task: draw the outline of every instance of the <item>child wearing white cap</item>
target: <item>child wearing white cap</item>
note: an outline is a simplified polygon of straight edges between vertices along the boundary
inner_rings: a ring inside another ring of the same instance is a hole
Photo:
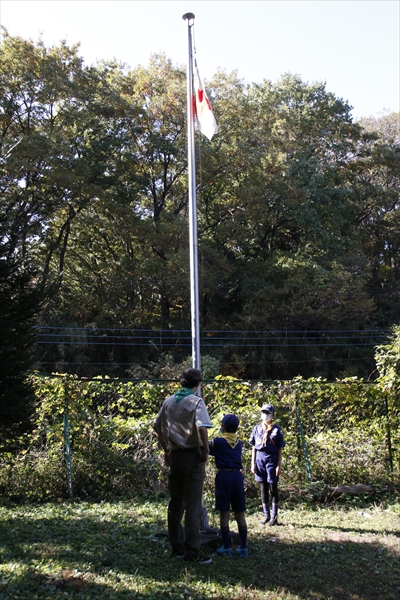
[[[253,446],[252,455],[251,471],[255,476],[255,480],[260,483],[261,495],[264,517],[260,523],[264,525],[268,523],[271,526],[278,524],[278,506],[279,502],[278,483],[281,471],[282,449],[285,445],[282,429],[277,425],[272,422],[275,414],[275,410],[272,404],[264,404],[261,408],[262,423],[259,424],[254,428],[249,442]]]

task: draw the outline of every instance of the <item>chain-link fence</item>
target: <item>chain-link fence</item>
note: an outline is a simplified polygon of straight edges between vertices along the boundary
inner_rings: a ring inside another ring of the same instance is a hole
[[[6,496],[45,499],[69,497],[93,498],[130,495],[138,492],[149,493],[165,490],[167,485],[167,471],[152,426],[156,414],[164,398],[177,389],[176,381],[140,382],[101,379],[83,380],[69,376],[49,377],[36,376],[35,383],[38,400],[33,433],[23,440],[19,452],[2,456],[0,466],[0,491]],[[283,454],[282,489],[317,481],[330,486],[346,484],[366,484],[399,481],[400,467],[400,452],[399,397],[383,394],[376,385],[354,380],[332,383],[315,380],[295,380],[288,382],[247,382],[223,378],[203,384],[202,394],[206,401],[214,426],[209,435],[218,435],[221,418],[228,412],[234,412],[240,419],[239,435],[244,442],[243,470],[249,494],[254,486],[254,478],[250,471],[251,448],[248,442],[252,429],[260,420],[259,407],[267,401],[275,404],[276,421],[283,429],[286,445]],[[215,470],[212,458],[207,469],[206,492],[212,493]]]

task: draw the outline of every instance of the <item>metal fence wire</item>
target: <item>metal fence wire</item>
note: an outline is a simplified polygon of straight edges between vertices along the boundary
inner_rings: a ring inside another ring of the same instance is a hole
[[[167,489],[167,471],[152,425],[163,400],[178,388],[176,381],[150,382],[103,379],[83,380],[73,376],[35,376],[34,381],[38,399],[35,426],[28,443],[12,456],[4,455],[0,460],[0,490],[4,494],[34,498],[79,497],[87,498],[155,492]],[[385,395],[374,385],[355,380],[332,383],[314,380],[248,382],[228,378],[206,382],[201,390],[214,425],[209,437],[218,436],[221,418],[228,412],[234,412],[240,419],[239,437],[244,441],[243,471],[249,495],[254,487],[254,477],[250,472],[251,447],[248,441],[253,428],[260,420],[259,406],[268,401],[275,405],[276,421],[283,429],[286,445],[283,453],[282,488],[320,482],[329,486],[399,482],[400,468],[400,404],[397,395]],[[215,466],[211,457],[207,469],[205,493],[213,493]]]

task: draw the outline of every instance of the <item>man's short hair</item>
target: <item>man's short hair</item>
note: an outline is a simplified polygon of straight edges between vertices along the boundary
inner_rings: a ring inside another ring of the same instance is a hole
[[[185,387],[191,388],[195,387],[198,383],[202,381],[202,377],[201,372],[197,369],[193,368],[189,368],[184,370],[181,376],[180,381],[181,385]]]

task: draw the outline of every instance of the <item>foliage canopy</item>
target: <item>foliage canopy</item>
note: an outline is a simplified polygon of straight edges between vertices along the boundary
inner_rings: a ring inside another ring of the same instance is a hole
[[[351,332],[387,330],[399,321],[400,228],[398,218],[400,155],[394,115],[355,124],[350,106],[319,83],[304,83],[299,76],[285,74],[277,81],[246,84],[234,73],[220,72],[207,85],[220,130],[210,143],[199,136],[196,148],[198,185],[198,240],[201,326],[203,331],[246,331],[251,342],[259,331],[280,333],[275,344],[215,343],[208,353],[221,364],[221,373],[254,378],[294,377],[300,373],[331,378],[355,374],[367,377],[373,369],[373,345],[352,343]],[[63,43],[52,48],[5,34],[0,53],[0,118],[1,132],[0,199],[1,259],[9,271],[14,266],[32,274],[24,289],[44,292],[45,304],[38,303],[34,318],[44,326],[83,327],[87,332],[101,328],[170,331],[190,329],[189,259],[188,255],[185,72],[163,55],[152,56],[148,66],[130,69],[112,62],[86,67],[76,48]],[[114,363],[112,374],[125,374],[130,366],[164,361],[157,344],[136,347],[69,345],[65,343],[42,346],[37,358],[51,370],[63,362],[70,371],[75,363]],[[187,350],[176,342],[172,358],[177,362],[187,359]],[[342,342],[331,342],[329,331],[343,331]],[[96,367],[76,367],[92,375]]]

